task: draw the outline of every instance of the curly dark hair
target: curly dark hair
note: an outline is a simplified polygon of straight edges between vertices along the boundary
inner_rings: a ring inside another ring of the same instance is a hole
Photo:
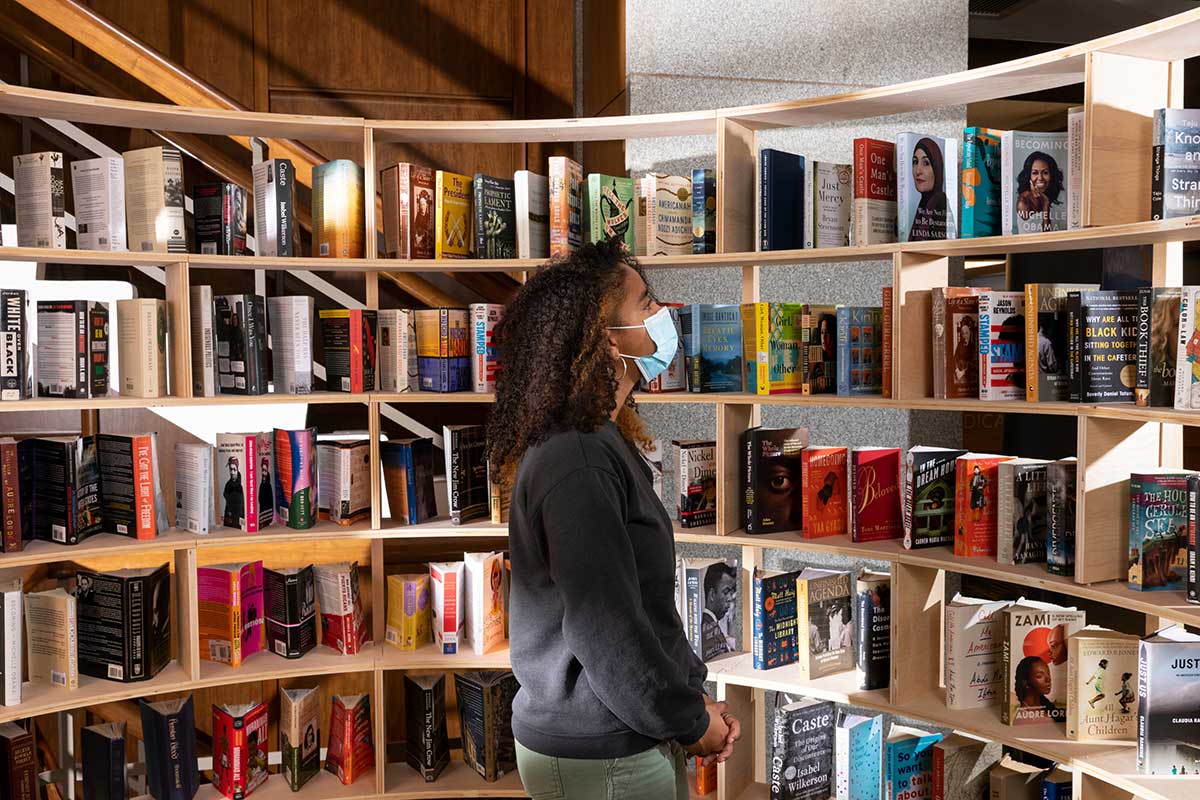
[[[597,431],[615,410],[617,386],[621,377],[611,357],[606,326],[618,324],[613,315],[623,299],[626,266],[645,278],[642,268],[617,239],[580,246],[574,253],[539,270],[510,300],[494,332],[498,362],[504,366],[497,374],[496,399],[488,424],[487,456],[500,480],[510,485],[523,452],[544,440],[550,433],[563,430]],[[644,447],[650,445],[631,394],[617,418],[617,425],[627,440]]]
[[[1057,162],[1051,155],[1041,151],[1034,151],[1027,156],[1017,178],[1018,184],[1017,190],[1018,194],[1030,191],[1031,175],[1033,165],[1035,161],[1040,160],[1047,164],[1051,176],[1049,184],[1044,193],[1048,198],[1051,206],[1059,203],[1059,196],[1064,186],[1064,175]]]

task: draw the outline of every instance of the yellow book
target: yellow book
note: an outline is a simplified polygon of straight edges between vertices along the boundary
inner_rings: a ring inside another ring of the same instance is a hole
[[[765,395],[770,393],[769,347],[770,345],[769,304],[765,302],[742,303],[740,307],[742,325],[743,355],[747,392]]]
[[[470,257],[471,228],[472,218],[471,211],[472,177],[438,170],[435,181],[436,212],[435,229],[435,258],[466,258]]]
[[[413,651],[432,640],[430,589],[429,574],[391,574],[387,579],[387,610],[385,640],[402,650]]]

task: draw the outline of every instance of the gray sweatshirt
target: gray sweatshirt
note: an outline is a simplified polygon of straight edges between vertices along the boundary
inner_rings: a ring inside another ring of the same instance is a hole
[[[513,703],[513,731],[526,748],[552,757],[617,758],[642,752],[664,740],[674,739],[687,746],[703,736],[709,721],[702,690],[707,669],[688,645],[674,601],[675,551],[671,519],[653,490],[649,468],[622,436],[614,423],[607,421],[597,433],[558,432],[525,453],[517,471],[510,510],[509,541],[512,568],[510,634],[512,667],[521,687]]]

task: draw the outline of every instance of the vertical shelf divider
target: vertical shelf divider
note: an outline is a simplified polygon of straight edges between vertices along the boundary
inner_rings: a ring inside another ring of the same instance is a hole
[[[902,400],[924,399],[932,396],[932,342],[930,289],[947,286],[949,278],[949,257],[906,252],[898,252],[894,261],[893,278],[893,397]],[[905,358],[896,357],[902,348]]]
[[[748,738],[744,735],[742,742],[735,745],[732,757],[718,765],[717,800],[737,800],[754,782],[757,769],[756,762],[762,761],[763,751],[747,747]],[[744,724],[763,714],[763,690],[730,684],[718,679],[717,700],[728,703],[728,712]]]
[[[373,674],[372,707],[372,720],[375,754],[375,776],[376,792],[382,796],[386,791],[387,743],[387,729],[384,698],[385,684],[385,674],[381,663],[377,662]]]
[[[941,668],[942,612],[945,588],[944,572],[938,569],[907,564],[902,562],[892,562],[891,619],[891,647],[890,703],[894,706],[902,706],[925,697],[939,688]]]
[[[198,680],[200,676],[200,665],[198,611],[197,552],[194,545],[174,551],[175,565],[176,593],[178,603],[173,628],[177,632],[178,654],[180,665],[183,669],[188,680]]]

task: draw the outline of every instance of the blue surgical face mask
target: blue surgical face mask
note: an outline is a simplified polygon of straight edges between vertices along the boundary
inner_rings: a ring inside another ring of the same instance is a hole
[[[669,367],[676,355],[679,343],[678,332],[668,309],[665,305],[639,325],[609,326],[609,329],[630,329],[644,327],[656,346],[656,351],[650,355],[636,356],[620,353],[618,354],[624,358],[632,359],[642,375],[648,381],[653,380]]]

